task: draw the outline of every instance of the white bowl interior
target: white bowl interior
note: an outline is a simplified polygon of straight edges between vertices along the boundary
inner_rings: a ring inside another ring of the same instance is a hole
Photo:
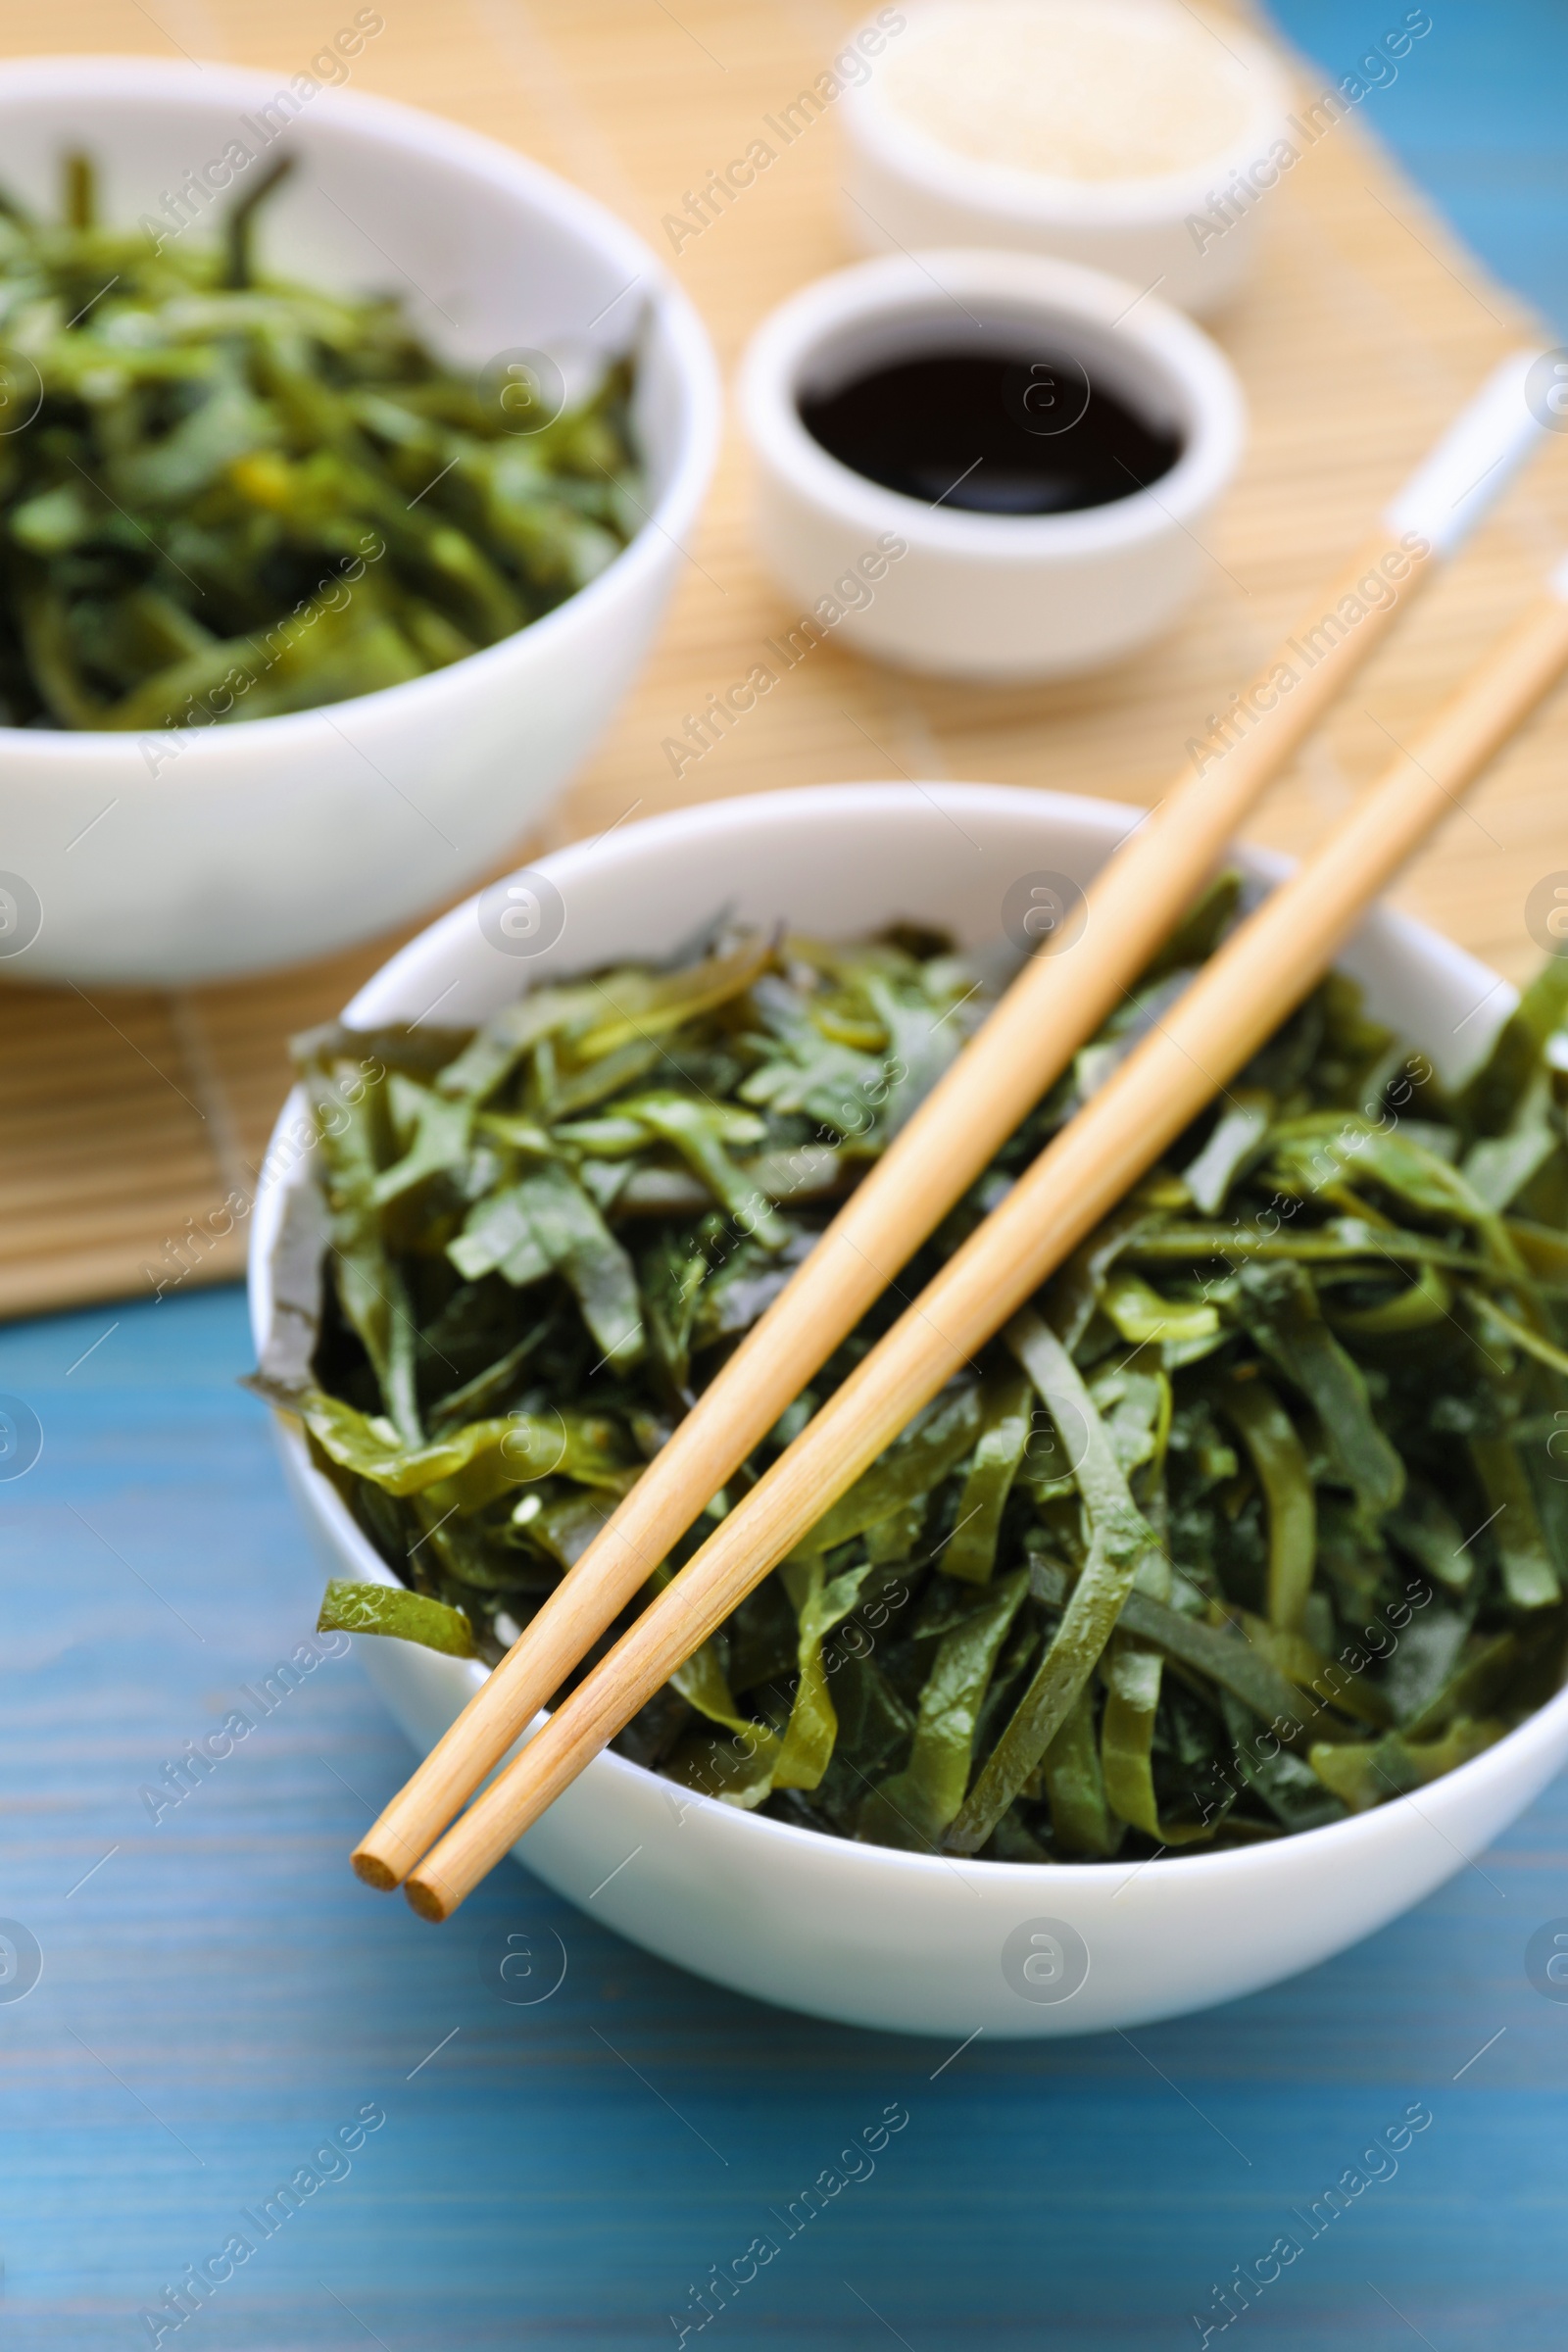
[[[13,66],[0,73],[0,137],[5,183],[45,220],[59,216],[62,153],[76,147],[96,163],[102,222],[129,228],[143,218],[169,227],[163,200],[237,140],[257,157],[171,240],[173,250],[213,237],[229,208],[280,156],[293,155],[296,168],[255,215],[255,243],[265,270],[333,289],[396,294],[420,333],[445,356],[477,366],[514,341],[520,320],[545,341],[590,335],[606,352],[624,346],[637,314],[627,277],[602,237],[587,235],[569,208],[549,203],[542,172],[526,206],[505,167],[521,159],[393,102],[322,90],[289,118],[278,110],[279,82],[261,74],[103,59]],[[551,238],[532,237],[527,211],[553,214]],[[282,127],[265,147],[263,109]]]
[[[1001,903],[1005,889],[1036,856],[1085,885],[1139,814],[1124,805],[1051,792],[935,782],[919,786],[865,784],[817,787],[711,804],[623,829],[602,843],[575,845],[539,862],[563,895],[566,919],[558,941],[527,963],[498,953],[479,933],[472,901],[453,909],[394,956],[353,999],[343,1017],[356,1026],[416,1018],[439,993],[439,1022],[462,1026],[483,1019],[525,987],[615,960],[662,956],[722,909],[764,928],[779,924],[849,939],[905,917],[940,925],[967,949],[994,949],[1002,939]],[[1380,907],[1336,961],[1366,986],[1375,1012],[1421,1044],[1446,1078],[1477,1059],[1515,999],[1494,974],[1456,947],[1389,908]],[[1433,1013],[1433,963],[1463,1015],[1488,999],[1486,1019],[1455,1032]],[[1249,848],[1236,854],[1247,874],[1264,885],[1280,878],[1288,861]],[[784,842],[792,831],[801,845],[831,844],[831,854],[789,855]]]

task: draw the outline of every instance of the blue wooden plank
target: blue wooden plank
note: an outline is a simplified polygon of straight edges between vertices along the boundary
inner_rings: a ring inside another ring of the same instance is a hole
[[[1568,89],[1568,18],[1557,0],[1442,0],[1429,11],[1433,29],[1388,70],[1397,78],[1369,92],[1360,117],[1388,143],[1496,277],[1521,291],[1559,331],[1568,329],[1568,153],[1564,137],[1564,99]],[[1272,0],[1275,22],[1333,85],[1407,16],[1402,0]]]

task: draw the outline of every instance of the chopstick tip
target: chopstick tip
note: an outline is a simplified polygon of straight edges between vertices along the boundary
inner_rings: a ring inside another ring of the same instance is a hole
[[[399,1885],[399,1873],[378,1853],[367,1845],[356,1849],[351,1857],[353,1869],[361,1881],[379,1891],[391,1891]]]
[[[435,1924],[442,1924],[457,1906],[456,1901],[450,1901],[438,1883],[432,1883],[429,1879],[416,1875],[406,1880],[404,1891],[411,1908],[421,1918]]]

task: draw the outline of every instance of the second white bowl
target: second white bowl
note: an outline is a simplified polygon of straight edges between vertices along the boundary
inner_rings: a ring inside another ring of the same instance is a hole
[[[1522,1811],[1568,1756],[1568,1694],[1561,1694],[1491,1749],[1409,1797],[1334,1825],[1252,1848],[1131,1863],[1033,1866],[933,1857],[837,1839],[708,1800],[607,1751],[520,1841],[517,1856],[551,1886],[659,1955],[746,1993],[852,2024],[950,2036],[1068,2034],[1135,2025],[1253,1991],[1329,1957],[1425,1897]],[[853,938],[902,918],[945,927],[972,948],[998,942],[1004,894],[1018,876],[1048,868],[1086,883],[1128,828],[1127,806],[1010,788],[929,784],[822,787],[711,804],[627,827],[541,861],[566,916],[556,943],[523,965],[481,929],[475,901],[454,910],[403,950],[350,1004],[344,1018],[362,1028],[414,1019],[439,1000],[443,1023],[476,1023],[515,997],[524,978],[550,981],[622,957],[663,957],[723,906],[745,921]],[[1423,927],[1379,908],[1339,961],[1365,984],[1372,1010],[1425,1049],[1446,1077],[1486,1044],[1471,1016],[1484,1002],[1499,1023],[1514,1000],[1477,960]],[[372,1637],[355,1648],[416,1747],[427,1752],[480,1685],[483,1667]],[[329,1482],[311,1466],[297,1424],[278,1424],[285,1471],[326,1575],[395,1583]],[[252,1229],[251,1305],[258,1347],[274,1319],[272,1257],[288,1193],[315,1180],[311,1154],[289,1140],[303,1103],[294,1097],[280,1120]],[[1283,861],[1249,852],[1240,860],[1253,877],[1276,880]]]

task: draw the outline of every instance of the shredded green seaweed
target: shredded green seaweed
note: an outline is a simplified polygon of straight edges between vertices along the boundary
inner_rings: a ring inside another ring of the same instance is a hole
[[[434,671],[527,625],[599,574],[642,521],[631,424],[632,364],[613,361],[595,391],[529,434],[516,431],[496,386],[447,366],[421,343],[395,298],[339,296],[267,276],[253,257],[257,209],[289,171],[286,161],[240,198],[218,244],[98,225],[90,163],[67,158],[65,223],[39,224],[0,193],[0,723],[61,729],[161,731],[276,714],[338,702]]]
[[[335,1579],[327,1585],[316,1630],[374,1635],[412,1641],[445,1654],[467,1658],[475,1654],[471,1627],[466,1612],[433,1598],[399,1588]]]
[[[1560,967],[1551,967],[1465,1088],[1446,1093],[1427,1060],[1368,1018],[1349,980],[1332,975],[972,1367],[951,1383],[619,1737],[620,1751],[690,1788],[842,1838],[1044,1863],[1246,1843],[1319,1826],[1419,1787],[1487,1747],[1558,1687],[1568,1615],[1568,1167]],[[993,1000],[996,971],[908,927],[854,947],[719,935],[674,969],[635,965],[535,990],[473,1033],[321,1031],[298,1045],[331,1230],[312,1385],[260,1384],[302,1417],[313,1451],[402,1586],[335,1589],[323,1622],[394,1634],[496,1660],[585,1546]],[[648,1583],[664,1584],[1099,1081],[1138,1021],[1120,1013],[1092,1044]],[[1211,953],[1236,905],[1227,877],[1132,997],[1147,1008]]]

